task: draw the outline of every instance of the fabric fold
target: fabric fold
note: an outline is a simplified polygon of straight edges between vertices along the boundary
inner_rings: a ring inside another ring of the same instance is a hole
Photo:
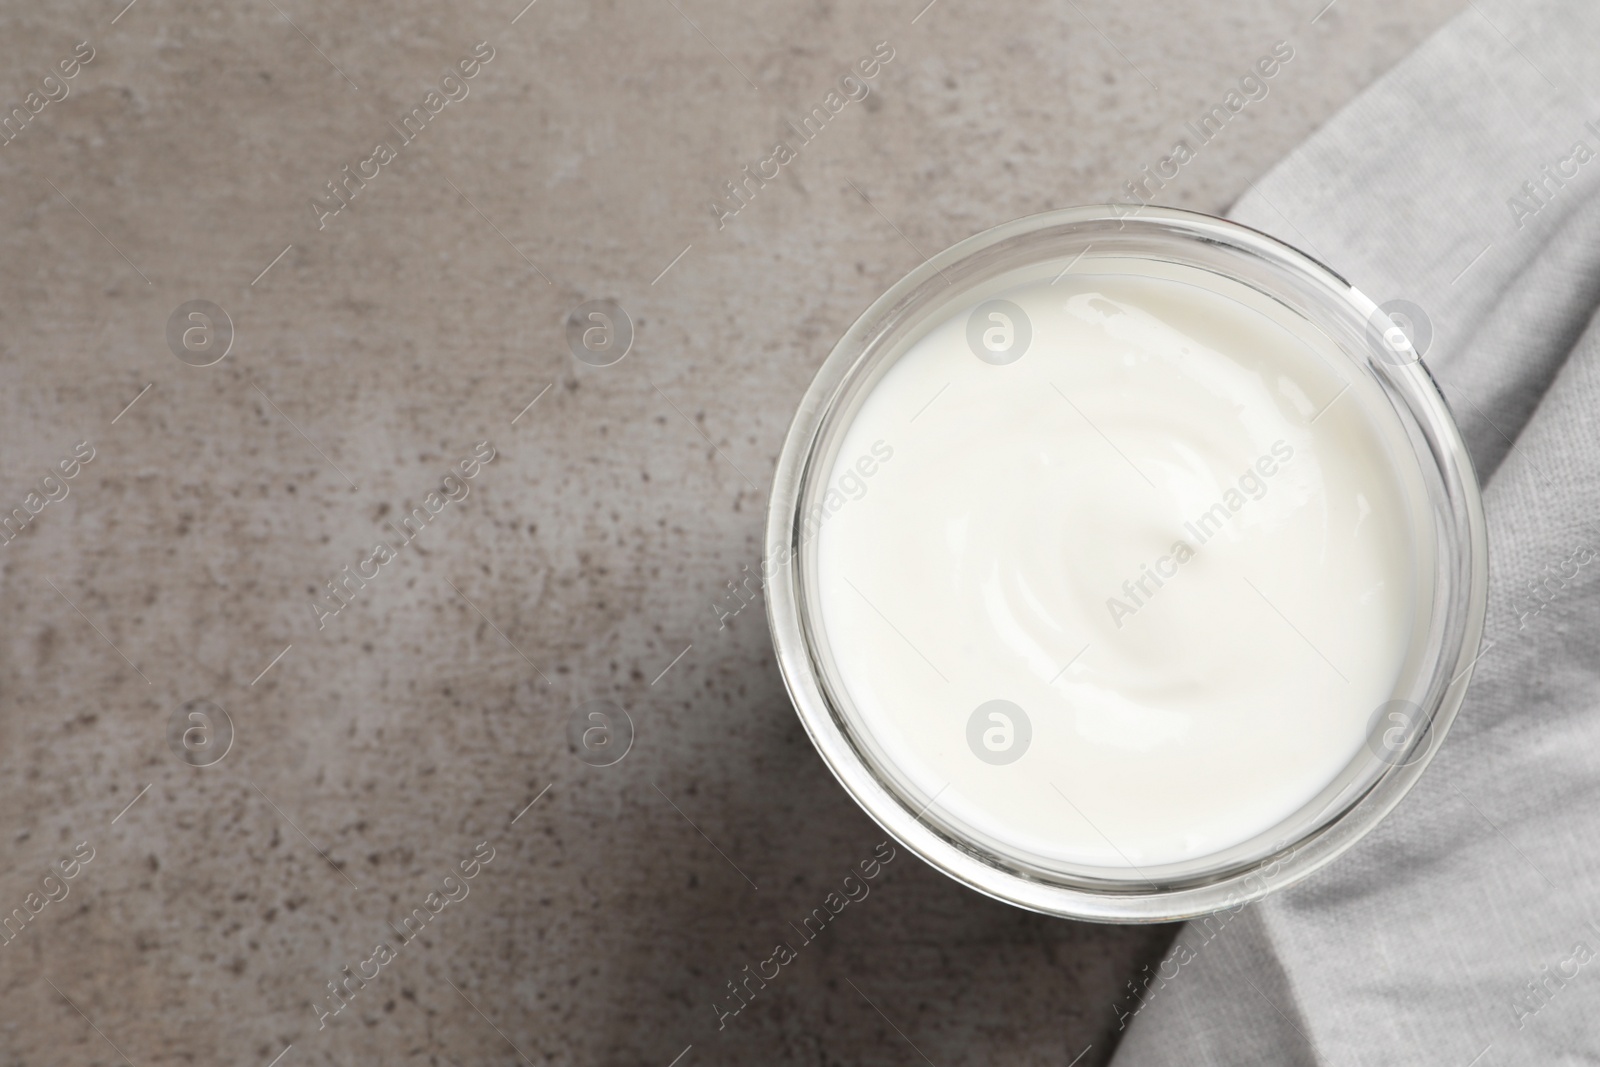
[[[1589,1018],[1600,997],[1600,905],[1591,892],[1600,872],[1600,368],[1600,196],[1600,109],[1590,97],[1593,65],[1573,61],[1600,52],[1600,10],[1566,0],[1519,5],[1474,4],[1343,111],[1240,200],[1234,216],[1317,255],[1380,303],[1402,297],[1423,307],[1434,335],[1427,358],[1460,423],[1486,488],[1491,578],[1487,636],[1463,710],[1431,766],[1401,806],[1357,848],[1306,881],[1246,908],[1134,1018],[1115,1060],[1120,1067],[1150,1064],[1556,1064],[1596,1062],[1600,1040]],[[1560,168],[1581,141],[1597,158]]]

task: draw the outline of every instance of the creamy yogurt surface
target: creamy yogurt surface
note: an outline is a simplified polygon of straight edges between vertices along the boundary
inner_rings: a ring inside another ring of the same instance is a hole
[[[1359,400],[1376,391],[1310,326],[1201,273],[1086,263],[963,304],[907,347],[865,395],[835,450],[811,567],[823,640],[854,732],[950,822],[1013,851],[1055,862],[1122,870],[1195,860],[1267,833],[1325,791],[1359,754],[1374,711],[1393,695],[1421,610],[1411,513],[1386,434]]]

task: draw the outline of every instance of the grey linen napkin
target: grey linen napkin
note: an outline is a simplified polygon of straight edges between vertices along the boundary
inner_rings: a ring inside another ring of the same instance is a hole
[[[1485,486],[1492,559],[1488,632],[1463,711],[1421,782],[1383,825],[1330,868],[1220,922],[1188,924],[1142,995],[1113,1006],[1128,1026],[1116,1067],[1167,1064],[1491,1065],[1600,1063],[1600,331],[1590,322],[1600,295],[1600,9],[1589,0],[1475,1],[1460,15],[1272,171],[1236,206],[1233,216],[1318,256],[1378,302],[1405,299],[1425,309],[1433,332],[1427,359],[1459,420]]]

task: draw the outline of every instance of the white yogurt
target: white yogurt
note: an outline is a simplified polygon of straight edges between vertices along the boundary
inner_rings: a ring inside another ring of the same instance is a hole
[[[1425,605],[1409,504],[1390,457],[1394,432],[1364,416],[1377,386],[1343,371],[1329,340],[1266,300],[1196,270],[1092,260],[994,294],[1012,307],[963,306],[908,347],[865,396],[836,449],[829,485],[862,485],[861,497],[831,511],[815,535],[814,581],[826,652],[846,695],[852,728],[883,764],[969,834],[1048,861],[1125,870],[1196,860],[1266,834],[1326,791],[1361,751],[1373,711],[1393,694]],[[876,456],[870,480],[846,477],[867,455]]]

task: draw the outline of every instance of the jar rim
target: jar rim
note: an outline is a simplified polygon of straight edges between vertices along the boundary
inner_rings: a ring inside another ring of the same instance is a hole
[[[1468,454],[1441,393],[1415,352],[1397,360],[1372,331],[1358,329],[1388,316],[1369,298],[1320,261],[1264,233],[1222,218],[1173,208],[1146,207],[1131,213],[1112,204],[1067,208],[1017,219],[968,238],[932,256],[885,291],[838,340],[801,400],[777,464],[766,524],[767,613],[776,656],[792,703],[821,758],[846,791],[893,838],[944,874],[988,896],[1044,914],[1108,922],[1166,922],[1238,907],[1306,877],[1352,847],[1398,804],[1423,773],[1459,710],[1481,643],[1487,604],[1487,535],[1479,486]],[[885,360],[884,339],[897,326],[935,302],[952,298],[951,285],[976,285],[983,271],[1027,265],[1029,247],[1070,237],[1073,241],[1115,228],[1118,233],[1172,246],[1207,245],[1208,253],[1222,250],[1286,290],[1318,295],[1320,312],[1339,317],[1348,338],[1372,333],[1373,343],[1345,352],[1381,380],[1393,403],[1405,405],[1413,424],[1418,466],[1435,477],[1437,520],[1450,549],[1435,561],[1444,585],[1443,606],[1435,605],[1440,641],[1431,659],[1428,700],[1422,704],[1426,729],[1416,731],[1420,750],[1388,766],[1346,806],[1295,840],[1286,840],[1268,853],[1194,881],[1141,886],[1135,882],[1109,883],[1101,888],[1019,869],[980,845],[932,826],[923,816],[938,798],[924,797],[920,810],[865,759],[831,697],[819,661],[813,606],[807,602],[802,583],[802,502],[824,428],[851,382],[865,367]]]

